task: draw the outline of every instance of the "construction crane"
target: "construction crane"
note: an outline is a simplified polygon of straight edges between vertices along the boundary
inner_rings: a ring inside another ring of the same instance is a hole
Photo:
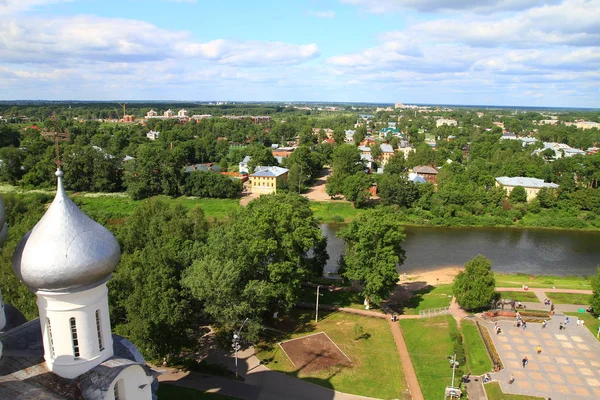
[[[120,104],[122,103],[116,103],[119,104],[123,109],[123,119],[125,118],[126,112],[126,103]]]

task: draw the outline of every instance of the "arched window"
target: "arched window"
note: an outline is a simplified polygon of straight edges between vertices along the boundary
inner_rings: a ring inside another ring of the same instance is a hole
[[[47,329],[48,343],[50,351],[50,355],[53,360],[55,357],[55,353],[54,348],[52,335],[51,324],[49,318],[47,318]]]
[[[97,333],[99,350],[102,351],[104,350],[103,342],[102,337],[102,328],[100,316],[100,310],[96,310],[95,314],[96,318]]]
[[[70,318],[70,326],[72,339],[73,353],[75,358],[79,358],[80,354],[78,342],[77,332],[76,321],[74,317]]]
[[[126,399],[124,389],[124,383],[122,379],[119,379],[114,385],[113,393],[114,397],[114,400],[124,400]]]

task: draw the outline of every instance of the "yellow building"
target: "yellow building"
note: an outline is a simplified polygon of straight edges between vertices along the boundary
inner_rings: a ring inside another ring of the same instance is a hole
[[[254,194],[267,194],[276,193],[278,187],[280,187],[287,182],[288,173],[288,169],[275,166],[258,166],[253,174],[250,175],[250,192]]]
[[[516,186],[521,186],[525,189],[527,196],[527,201],[530,201],[537,197],[538,192],[544,187],[548,188],[557,189],[559,185],[552,183],[546,183],[541,179],[525,177],[497,177],[496,180],[496,187],[503,187],[506,191],[509,196],[511,192]]]

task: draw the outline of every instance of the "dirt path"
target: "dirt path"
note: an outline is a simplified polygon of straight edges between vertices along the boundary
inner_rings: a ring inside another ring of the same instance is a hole
[[[398,322],[393,322],[389,321],[390,328],[396,344],[397,349],[399,353],[402,365],[409,390],[411,394],[412,400],[424,400],[424,398],[409,354],[400,326]]]

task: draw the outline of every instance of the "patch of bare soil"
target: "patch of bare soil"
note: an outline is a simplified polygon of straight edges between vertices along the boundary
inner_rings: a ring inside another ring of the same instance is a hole
[[[335,344],[324,332],[284,342],[280,345],[298,371],[301,371],[307,374],[340,365],[351,366],[351,361]]]

